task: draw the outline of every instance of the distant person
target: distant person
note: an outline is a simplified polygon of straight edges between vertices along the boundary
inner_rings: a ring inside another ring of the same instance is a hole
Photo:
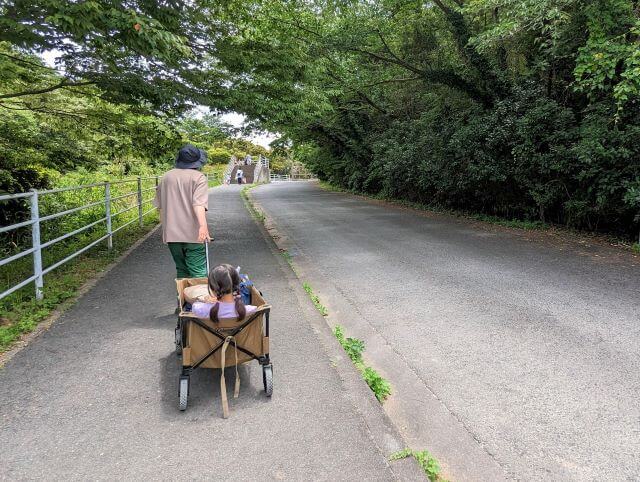
[[[176,266],[177,278],[194,278],[207,276],[206,263],[206,251],[203,242],[211,240],[205,214],[208,208],[208,185],[207,178],[200,170],[207,161],[207,153],[189,144],[180,149],[173,169],[164,174],[157,187],[153,204],[158,208],[161,221],[163,242],[167,244]]]
[[[236,173],[236,178],[237,182],[239,185],[243,183],[242,182],[244,174],[241,168],[238,168],[237,172]]]

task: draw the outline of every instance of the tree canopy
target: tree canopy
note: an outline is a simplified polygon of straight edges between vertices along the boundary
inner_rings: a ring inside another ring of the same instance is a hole
[[[637,233],[639,223],[640,157],[640,7],[633,0],[442,0],[380,0],[367,2],[357,1],[256,2],[249,19],[235,18],[239,34],[229,39],[243,55],[235,65],[231,104],[271,129],[285,133],[294,143],[296,151],[320,176],[348,188],[452,208],[627,233]]]
[[[76,1],[51,0],[0,2],[0,73],[0,109],[13,112],[11,136],[29,146],[28,121],[46,113],[59,122],[73,122],[68,110],[85,110],[84,116],[120,116],[113,133],[142,121],[155,133],[148,138],[159,152],[168,146],[155,138],[160,131],[169,143],[197,128],[200,135],[225,135],[226,128],[210,118],[176,127],[174,121],[195,105],[245,113],[251,127],[282,133],[281,146],[292,146],[292,153],[323,178],[351,189],[452,208],[632,234],[640,225],[640,7],[636,0],[312,0],[296,1],[256,0]],[[46,67],[34,56],[51,50],[59,56],[55,71]],[[217,146],[216,156],[224,157],[230,150]],[[57,156],[46,153],[48,163]]]

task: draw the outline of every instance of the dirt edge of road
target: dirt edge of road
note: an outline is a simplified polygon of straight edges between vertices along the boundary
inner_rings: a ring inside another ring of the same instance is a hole
[[[270,222],[263,210],[247,190],[245,205],[255,221],[288,280],[291,287],[300,303],[306,318],[310,323],[333,367],[337,371],[349,399],[366,424],[372,439],[380,452],[386,457],[391,469],[398,480],[425,480],[426,476],[415,460],[411,457],[389,462],[389,456],[407,447],[407,442],[391,418],[389,417],[338,342],[324,317],[320,315],[304,290],[298,273],[290,266],[282,255],[281,245],[283,238],[279,236],[272,222]],[[265,217],[259,220],[251,208],[259,210]]]

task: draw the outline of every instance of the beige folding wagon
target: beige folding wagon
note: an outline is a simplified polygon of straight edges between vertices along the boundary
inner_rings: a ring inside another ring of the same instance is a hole
[[[228,417],[229,412],[224,371],[225,367],[236,366],[234,398],[239,397],[240,381],[237,366],[256,360],[262,365],[264,390],[267,396],[271,396],[273,389],[273,370],[269,355],[269,321],[270,307],[255,286],[251,286],[251,304],[257,306],[257,310],[240,321],[236,318],[220,319],[218,323],[196,317],[189,311],[185,311],[184,289],[190,286],[208,283],[206,278],[176,279],[178,296],[181,310],[178,316],[178,323],[176,329],[176,352],[182,355],[182,372],[179,379],[179,409],[183,411],[187,409],[190,375],[198,368],[221,368],[221,394],[224,418]]]

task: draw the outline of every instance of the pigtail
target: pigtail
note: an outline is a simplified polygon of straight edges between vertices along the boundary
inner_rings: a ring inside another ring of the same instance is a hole
[[[241,280],[238,272],[234,267],[230,265],[226,265],[229,271],[230,276],[232,281],[233,289],[234,291],[238,291]]]
[[[218,323],[219,321],[218,315],[219,307],[219,302],[216,302],[212,308],[211,308],[209,316],[210,320],[214,323]]]
[[[238,314],[238,318],[239,320],[243,320],[245,318],[246,314],[246,308],[241,298],[237,297],[235,300],[235,307],[236,311]]]

